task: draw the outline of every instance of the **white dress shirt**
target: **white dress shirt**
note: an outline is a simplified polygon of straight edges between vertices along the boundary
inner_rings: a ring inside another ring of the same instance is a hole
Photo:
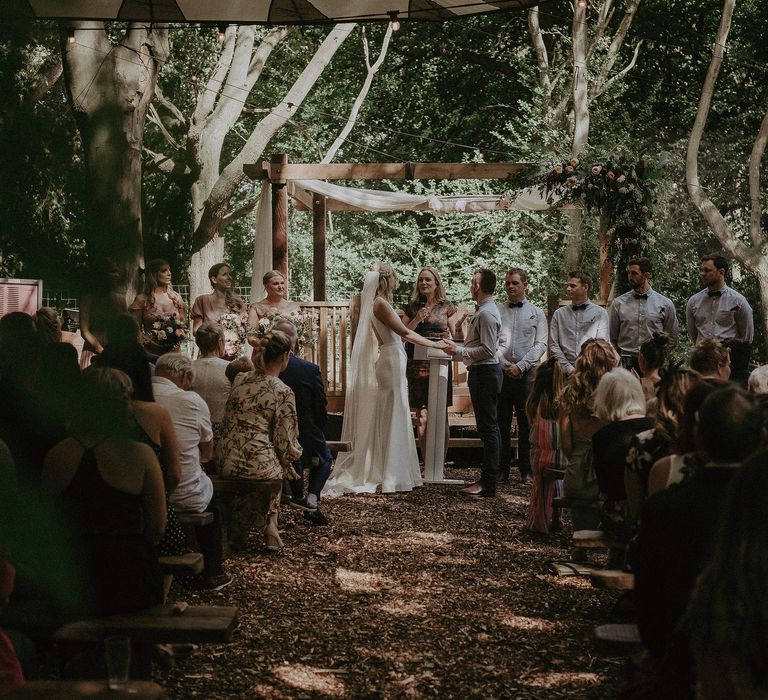
[[[459,357],[466,366],[486,364],[498,364],[499,360],[497,356],[499,344],[499,334],[501,322],[497,307],[492,298],[489,297],[477,305],[477,309],[470,322]]]
[[[584,308],[575,309],[573,304],[559,307],[553,315],[550,328],[550,352],[563,367],[567,374],[571,374],[574,368],[573,364],[580,352],[582,344],[588,339],[597,338],[610,342],[608,316],[607,312],[601,307],[587,300]]]
[[[752,342],[754,333],[753,316],[752,310],[744,296],[724,284],[719,294],[711,295],[707,287],[690,297],[686,309],[686,321],[688,333],[694,343],[701,338],[715,338],[723,340],[729,339],[747,342]]]
[[[614,299],[610,307],[609,322],[610,340],[620,353],[638,355],[641,344],[651,338],[654,332],[663,331],[669,335],[673,347],[678,341],[678,321],[673,301],[650,288],[646,292],[641,294],[632,290]],[[648,298],[641,298],[644,294]]]
[[[536,366],[546,350],[548,334],[546,317],[543,311],[526,299],[522,299],[522,306],[511,305],[507,302],[497,304],[501,322],[501,331],[499,337],[499,356],[503,363],[515,363],[523,373]]]

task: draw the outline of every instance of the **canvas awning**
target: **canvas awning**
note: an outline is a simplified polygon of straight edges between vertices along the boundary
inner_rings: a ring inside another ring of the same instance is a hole
[[[480,14],[523,9],[543,4],[549,0],[258,0],[0,0],[0,18],[29,17],[44,19],[99,20],[206,23],[225,22],[244,24],[313,24],[367,21],[384,21],[394,18],[406,21],[440,21]]]

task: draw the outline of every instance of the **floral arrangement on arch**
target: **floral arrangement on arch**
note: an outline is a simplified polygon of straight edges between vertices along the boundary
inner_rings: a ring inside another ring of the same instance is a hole
[[[269,332],[271,331],[276,323],[282,321],[290,321],[296,328],[298,337],[299,353],[304,354],[307,349],[314,348],[317,342],[319,335],[319,329],[312,316],[308,316],[303,314],[294,312],[289,314],[283,314],[275,311],[260,319],[256,326],[247,329],[247,334],[261,339]]]
[[[651,159],[636,159],[623,155],[611,155],[605,158],[594,159],[588,164],[573,158],[557,163],[546,172],[543,185],[538,186],[548,203],[554,203],[556,196],[567,202],[581,203],[587,211],[599,213],[604,216],[608,227],[607,232],[612,242],[612,254],[620,256],[640,254],[656,241],[653,233],[656,223],[653,214],[654,194],[662,174]]]

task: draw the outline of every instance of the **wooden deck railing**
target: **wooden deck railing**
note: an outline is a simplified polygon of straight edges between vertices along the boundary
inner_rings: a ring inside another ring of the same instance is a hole
[[[302,349],[304,357],[320,366],[321,372],[326,381],[326,388],[330,411],[343,411],[346,389],[347,369],[357,323],[357,315],[359,307],[359,297],[353,297],[350,302],[339,301],[329,302],[299,302],[305,317],[315,330],[316,340],[314,346],[306,346]],[[466,385],[466,369],[462,363],[454,362],[453,370],[454,397],[461,394]]]

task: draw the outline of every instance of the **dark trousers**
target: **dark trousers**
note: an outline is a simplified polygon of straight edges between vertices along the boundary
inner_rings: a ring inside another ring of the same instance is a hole
[[[297,460],[294,464],[294,468],[301,477],[300,479],[293,480],[289,482],[290,487],[293,500],[301,500],[304,496],[304,469],[309,468],[308,487],[308,493],[316,495],[319,501],[321,492],[330,474],[331,470],[332,458],[312,454],[307,461],[302,454],[302,460]]]
[[[499,364],[491,365],[471,365],[468,370],[468,386],[475,416],[477,430],[483,443],[483,462],[480,480],[483,489],[491,492],[495,491],[497,482],[501,447],[497,414],[497,401],[502,385],[502,370]]]
[[[195,527],[195,532],[198,544],[204,559],[204,575],[210,577],[223,573],[222,560],[223,556],[222,547],[222,511],[218,496],[214,494],[206,508],[207,512],[213,513],[213,522],[207,525]]]
[[[513,378],[503,375],[502,387],[498,400],[498,420],[501,444],[500,463],[500,472],[508,476],[512,462],[511,435],[512,416],[516,415],[518,430],[518,468],[522,475],[531,474],[530,460],[529,425],[525,409],[525,405],[533,382],[533,372],[526,372],[521,378]]]

